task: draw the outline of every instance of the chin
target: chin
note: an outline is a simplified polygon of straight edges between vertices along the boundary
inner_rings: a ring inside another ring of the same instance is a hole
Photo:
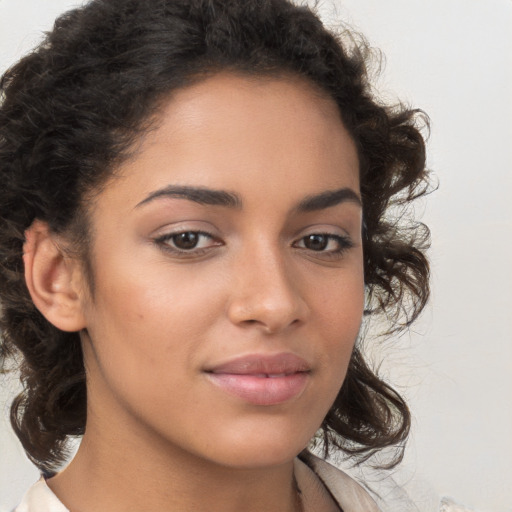
[[[293,429],[272,430],[268,427],[255,432],[246,432],[235,437],[226,442],[225,437],[222,441],[218,440],[215,444],[215,452],[210,454],[210,459],[224,466],[242,469],[251,469],[280,466],[289,463],[303,450],[307,447],[315,432],[298,432],[297,426]]]
[[[276,450],[274,446],[272,449],[249,450],[232,452],[216,458],[217,462],[223,466],[239,470],[260,469],[283,466],[291,462],[305,447],[301,447],[293,450]]]

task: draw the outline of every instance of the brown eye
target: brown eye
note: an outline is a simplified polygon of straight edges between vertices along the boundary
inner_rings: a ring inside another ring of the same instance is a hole
[[[341,255],[345,251],[353,247],[353,243],[349,237],[337,235],[337,234],[315,233],[303,237],[294,244],[295,247],[317,253],[325,257],[333,257],[337,255]]]
[[[187,256],[192,256],[202,254],[202,253],[222,244],[221,242],[208,233],[199,231],[181,231],[183,232],[169,233],[164,235],[154,240],[158,246],[164,250],[172,253],[176,255]]]
[[[196,248],[199,242],[201,234],[197,232],[185,232],[172,236],[172,240],[176,248],[183,250],[190,250]]]
[[[304,237],[303,242],[305,248],[315,251],[322,251],[326,249],[330,240],[330,236],[319,234],[314,234]]]

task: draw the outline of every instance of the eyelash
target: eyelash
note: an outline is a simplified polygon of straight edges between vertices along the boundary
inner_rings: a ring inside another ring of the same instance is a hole
[[[313,237],[325,237],[326,239],[327,246],[333,241],[337,243],[337,249],[327,251],[323,250],[317,251],[303,247],[298,247],[298,249],[304,250],[309,252],[310,251],[314,254],[326,258],[335,259],[339,258],[348,250],[355,246],[351,239],[347,236],[338,235],[330,233],[311,233],[300,238],[298,242],[302,242],[307,239]]]
[[[168,233],[155,239],[155,243],[163,250],[176,256],[181,257],[199,257],[207,253],[211,249],[224,244],[208,232],[191,230],[189,231],[182,231],[174,233]],[[309,252],[316,255],[321,255],[322,258],[334,259],[339,258],[348,250],[355,246],[348,236],[343,236],[330,233],[312,233],[302,237],[292,245],[297,249]],[[181,235],[188,235],[195,235],[199,238],[204,237],[214,241],[213,245],[207,247],[199,248],[193,247],[189,249],[182,249],[175,246],[174,247],[169,244],[174,240]],[[332,241],[337,243],[338,247],[336,249],[327,251],[323,250],[314,250],[307,247],[297,247],[298,243],[303,242],[310,237],[326,237],[327,248]]]
[[[155,239],[156,244],[163,250],[177,256],[185,257],[198,256],[205,254],[213,247],[224,245],[208,232],[189,230],[187,231],[181,231],[173,233],[169,233],[161,236]],[[207,247],[201,248],[182,249],[175,246],[171,246],[170,243],[179,236],[187,234],[192,234],[200,237],[204,237],[218,243]]]

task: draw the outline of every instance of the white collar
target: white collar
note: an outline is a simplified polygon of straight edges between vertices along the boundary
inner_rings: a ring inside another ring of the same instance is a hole
[[[19,505],[15,508],[13,512],[70,512],[60,501],[51,490],[42,476],[27,492]]]

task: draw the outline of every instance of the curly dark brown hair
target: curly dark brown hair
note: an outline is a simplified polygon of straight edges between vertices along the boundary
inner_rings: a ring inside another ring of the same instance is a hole
[[[14,400],[11,410],[11,422],[30,459],[43,471],[52,471],[65,460],[67,437],[82,435],[86,424],[86,382],[79,333],[62,332],[48,322],[34,306],[25,283],[22,257],[25,231],[36,218],[46,222],[54,233],[67,233],[86,248],[88,243],[84,198],[106,182],[116,164],[126,157],[142,133],[149,129],[161,101],[173,91],[223,70],[259,75],[275,76],[285,73],[307,79],[334,100],[359,152],[364,224],[364,265],[368,315],[383,314],[392,333],[414,321],[429,297],[427,257],[428,229],[396,213],[426,191],[425,148],[419,125],[426,120],[421,111],[399,106],[383,106],[372,95],[367,72],[369,50],[364,41],[329,32],[309,7],[293,5],[289,0],[95,0],[60,17],[42,43],[1,78],[0,137],[0,243],[1,355],[5,369],[11,359],[19,362],[24,391]],[[343,387],[321,427],[326,449],[334,445],[353,457],[366,457],[387,446],[402,446],[408,434],[411,417],[405,402],[367,363],[360,349],[355,348]]]

